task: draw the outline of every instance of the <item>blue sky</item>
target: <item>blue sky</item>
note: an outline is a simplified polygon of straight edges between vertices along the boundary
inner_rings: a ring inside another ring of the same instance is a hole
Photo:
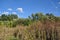
[[[42,12],[45,14],[48,13],[52,13],[57,16],[60,16],[60,0],[0,0],[0,15],[3,14],[16,14],[20,17],[26,18],[27,17],[33,13]]]

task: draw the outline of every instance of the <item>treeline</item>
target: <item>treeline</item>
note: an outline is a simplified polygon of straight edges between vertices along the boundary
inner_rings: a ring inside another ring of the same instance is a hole
[[[46,13],[45,15],[43,13],[36,13],[31,15],[31,16],[28,16],[28,18],[18,18],[18,16],[14,14],[5,15],[5,14],[3,14],[0,16],[0,25],[3,25],[4,24],[4,25],[8,25],[8,26],[11,25],[12,27],[17,25],[24,25],[24,26],[27,26],[33,23],[33,22],[36,22],[36,21],[41,21],[43,24],[46,20],[49,20],[54,22],[59,22],[60,21],[60,17],[54,16],[52,13]],[[8,25],[8,24],[10,24]]]
[[[29,17],[25,19],[27,20],[28,19],[33,21],[40,20],[45,20],[45,19],[57,21],[58,20],[60,20],[60,17],[56,16],[55,16],[51,13],[46,13],[45,15],[42,13],[35,13],[30,16],[27,16]],[[15,14],[11,14],[5,15],[7,14],[2,14],[0,17],[0,21],[11,21],[15,19],[18,19],[18,18],[19,17]],[[19,19],[23,19],[22,20],[24,19],[20,18]]]

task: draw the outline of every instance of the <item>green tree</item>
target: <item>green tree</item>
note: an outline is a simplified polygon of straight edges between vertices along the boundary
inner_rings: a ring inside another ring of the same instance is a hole
[[[49,14],[48,12],[46,15],[49,20],[55,20],[55,16],[51,13]]]
[[[3,21],[7,21],[8,20],[8,16],[4,14],[2,14],[0,19]]]
[[[19,17],[17,15],[13,14],[9,14],[8,17],[9,20],[17,19]]]

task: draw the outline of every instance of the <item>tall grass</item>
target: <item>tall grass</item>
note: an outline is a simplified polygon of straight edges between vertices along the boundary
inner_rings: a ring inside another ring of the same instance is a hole
[[[60,40],[60,22],[57,22],[57,24],[54,22],[48,20],[48,21],[43,22],[43,23],[39,21],[35,22],[30,25],[28,26],[30,27],[25,26],[27,27],[23,26],[21,26],[19,25],[13,28],[14,27],[8,28],[10,27],[1,27],[0,30],[0,40]]]

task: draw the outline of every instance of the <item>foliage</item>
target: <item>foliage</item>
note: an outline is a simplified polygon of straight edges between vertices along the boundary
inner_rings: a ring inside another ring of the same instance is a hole
[[[0,21],[11,21],[18,18],[18,16],[14,14],[8,14],[10,15],[2,14],[0,17]]]
[[[60,21],[60,17],[55,16],[51,13],[49,14],[48,12],[45,16],[43,13],[36,13],[34,14],[30,15],[32,16],[28,16],[28,18],[18,18],[18,16],[14,14],[10,14],[8,15],[2,14],[0,17],[0,21],[3,21],[1,22],[0,23],[1,26],[2,24],[8,27],[8,26],[11,27],[16,27],[17,25],[21,25],[28,26],[37,21],[41,21],[43,23],[47,20],[49,20],[55,22]]]

